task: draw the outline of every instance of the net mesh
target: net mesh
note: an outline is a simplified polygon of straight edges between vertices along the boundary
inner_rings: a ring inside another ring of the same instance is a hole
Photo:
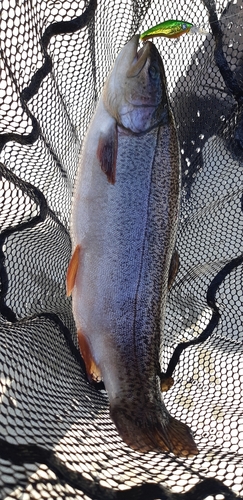
[[[243,88],[243,8],[241,0],[162,1],[135,0],[97,1],[4,0],[1,4],[0,157],[1,187],[0,234],[0,323],[1,408],[0,413],[0,498],[42,499],[46,498],[85,499],[231,499],[243,497],[243,406],[242,317],[243,305],[242,282],[242,176],[243,121],[242,114]],[[177,123],[182,155],[183,180],[181,213],[177,245],[180,257],[180,269],[168,299],[165,328],[162,370],[174,376],[175,384],[163,397],[168,410],[192,428],[200,453],[194,458],[180,459],[168,454],[148,453],[144,455],[134,452],[122,442],[110,418],[106,391],[90,386],[85,377],[83,363],[78,351],[70,298],[65,296],[65,276],[71,250],[69,231],[70,205],[78,158],[83,138],[108,72],[119,50],[134,33],[141,32],[163,19],[186,19],[208,31],[207,35],[182,36],[178,41],[161,39],[155,41],[164,61],[170,98]]]

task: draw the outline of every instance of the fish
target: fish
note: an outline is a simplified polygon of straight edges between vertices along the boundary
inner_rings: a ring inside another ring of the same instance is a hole
[[[178,456],[189,456],[197,454],[198,450],[188,426],[172,417],[165,407],[161,392],[161,377],[160,358],[163,341],[163,328],[167,295],[177,264],[177,255],[174,250],[178,221],[180,198],[180,158],[176,127],[168,98],[164,68],[159,52],[153,43],[148,41],[139,50],[139,35],[134,35],[121,50],[105,83],[84,140],[75,183],[71,219],[72,256],[68,267],[66,281],[67,295],[72,294],[72,307],[77,330],[78,343],[86,368],[88,378],[91,383],[103,381],[109,400],[110,415],[122,440],[131,448],[141,453],[150,451],[171,452]],[[171,384],[164,381],[162,385],[169,388]]]

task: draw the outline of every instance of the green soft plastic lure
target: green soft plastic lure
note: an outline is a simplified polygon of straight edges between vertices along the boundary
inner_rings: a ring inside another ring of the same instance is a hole
[[[140,40],[145,41],[150,38],[157,37],[177,38],[186,33],[194,33],[207,34],[207,32],[195,26],[191,23],[185,21],[179,20],[167,20],[149,29],[140,35]]]

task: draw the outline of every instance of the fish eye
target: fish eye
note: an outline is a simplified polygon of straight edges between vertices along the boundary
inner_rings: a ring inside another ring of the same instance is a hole
[[[159,72],[157,66],[156,66],[152,64],[149,68],[148,73],[149,71],[149,75],[152,79],[156,79],[158,76]]]
[[[187,29],[187,26],[184,22],[181,26],[182,31],[183,30]]]

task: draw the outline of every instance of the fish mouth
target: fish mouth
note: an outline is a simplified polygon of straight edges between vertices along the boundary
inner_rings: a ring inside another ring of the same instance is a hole
[[[137,134],[146,132],[152,129],[161,121],[163,112],[166,104],[166,98],[165,85],[163,77],[163,63],[156,47],[151,41],[146,41],[143,46],[139,49],[139,35],[135,35],[128,43],[123,53],[123,66],[121,65],[119,69],[119,77],[122,83],[120,90],[121,97],[119,103],[119,110],[116,115],[117,122],[125,128]]]
[[[126,94],[126,100],[128,104],[134,108],[143,108],[145,115],[146,111],[144,108],[147,108],[147,118],[151,117],[151,115],[161,103],[161,78],[158,52],[154,44],[150,41],[145,42],[140,49],[138,49],[139,41],[139,35],[135,35],[131,40],[132,48],[129,68],[126,74],[128,84]]]
[[[151,41],[146,41],[140,50],[138,52],[139,36],[140,35],[136,35],[133,37],[134,43],[135,55],[130,67],[128,71],[126,76],[129,78],[133,78],[138,76],[141,71],[142,71],[151,52],[151,49],[153,45]]]

